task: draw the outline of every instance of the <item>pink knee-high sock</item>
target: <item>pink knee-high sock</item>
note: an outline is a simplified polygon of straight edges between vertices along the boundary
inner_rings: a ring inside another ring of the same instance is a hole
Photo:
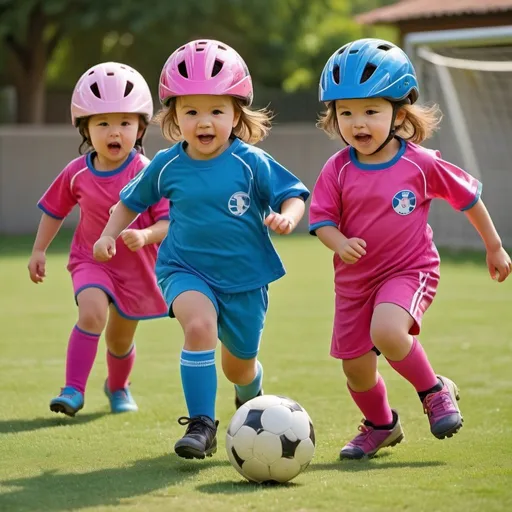
[[[347,385],[349,391],[353,399],[363,414],[365,418],[376,426],[390,425],[393,421],[393,416],[387,397],[387,391],[384,381],[379,374],[377,384],[369,390],[362,392],[355,392]]]
[[[71,333],[68,344],[66,363],[66,386],[71,386],[84,394],[87,381],[96,357],[100,334],[95,334],[84,331],[75,325]]]
[[[111,392],[126,388],[129,384],[129,377],[135,362],[136,354],[135,344],[134,346],[133,344],[128,353],[123,356],[115,356],[109,351],[107,351],[108,381],[108,387]]]
[[[410,351],[406,357],[400,361],[392,361],[388,359],[389,364],[402,376],[414,386],[417,392],[427,391],[438,384],[438,379],[434,371],[422,346],[415,337],[413,343]]]

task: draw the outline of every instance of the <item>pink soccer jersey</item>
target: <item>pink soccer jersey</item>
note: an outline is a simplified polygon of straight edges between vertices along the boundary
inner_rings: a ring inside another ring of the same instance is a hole
[[[71,272],[76,296],[81,289],[92,286],[104,289],[115,303],[120,313],[128,318],[141,319],[167,315],[168,309],[158,287],[154,271],[158,247],[156,244],[149,245],[138,251],[132,252],[126,247],[121,238],[117,241],[115,257],[108,263],[99,263],[93,259],[93,246],[100,236],[114,207],[119,201],[120,190],[150,161],[134,149],[124,164],[116,170],[105,172],[96,171],[92,164],[92,157],[90,153],[73,160],[67,165],[50,186],[38,203],[39,208],[52,217],[59,219],[65,218],[78,203],[80,210],[80,218],[71,245],[68,269]],[[136,218],[129,229],[144,229],[163,219],[169,220],[169,202],[163,199]]]
[[[435,272],[439,264],[439,257],[432,239],[432,231],[427,222],[431,200],[435,198],[445,199],[454,209],[462,211],[469,209],[479,200],[482,185],[475,178],[456,166],[441,159],[438,151],[428,150],[412,143],[401,142],[401,148],[392,161],[382,164],[363,164],[358,162],[353,148],[347,147],[332,156],[326,163],[315,185],[310,208],[310,231],[313,235],[317,229],[323,226],[335,226],[348,238],[356,237],[365,240],[367,253],[355,265],[344,264],[336,253],[334,257],[336,292],[346,297],[357,297],[368,293],[391,275],[408,270],[431,271]]]

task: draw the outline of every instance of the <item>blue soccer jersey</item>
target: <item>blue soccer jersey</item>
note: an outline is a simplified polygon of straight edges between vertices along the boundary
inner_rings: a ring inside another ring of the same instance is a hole
[[[292,197],[308,198],[309,192],[301,181],[262,150],[235,139],[227,150],[211,160],[194,160],[187,155],[182,142],[159,152],[148,166],[121,191],[121,200],[129,209],[141,213],[164,197],[171,201],[169,233],[161,245],[158,256],[157,273],[188,271],[204,279],[212,288],[224,293],[236,293],[257,289],[285,275],[284,267],[271,241],[264,219],[271,210],[279,212],[282,202]]]

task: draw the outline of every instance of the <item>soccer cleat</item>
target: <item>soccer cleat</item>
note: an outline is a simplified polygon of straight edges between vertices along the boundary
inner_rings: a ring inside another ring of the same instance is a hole
[[[132,396],[128,387],[111,392],[108,387],[108,378],[104,385],[104,390],[105,394],[109,400],[110,404],[111,412],[115,414],[119,413],[130,412],[134,412],[138,411],[138,407]]]
[[[235,406],[237,410],[246,402],[242,402],[237,395],[235,389]],[[252,398],[255,398],[263,395],[263,391],[261,388],[255,397]]]
[[[451,437],[458,432],[463,425],[463,418],[457,403],[460,398],[458,389],[454,382],[447,378],[437,375],[443,386],[441,391],[428,394],[423,401],[424,412],[428,415],[431,433],[438,439],[443,439],[446,437]]]
[[[340,453],[340,459],[360,459],[373,457],[381,448],[394,446],[399,443],[404,439],[404,435],[397,412],[392,409],[393,417],[393,427],[390,429],[377,428],[369,421],[364,418],[362,424],[358,428],[360,432],[357,436],[343,447]]]
[[[83,408],[84,404],[84,396],[81,392],[70,386],[67,386],[61,389],[61,393],[50,401],[50,410],[56,413],[61,413],[73,417],[77,412]]]
[[[205,456],[210,457],[217,451],[217,441],[216,434],[219,421],[214,421],[207,416],[197,416],[192,418],[186,417],[180,417],[177,422],[181,425],[187,425],[186,433],[181,439],[177,441],[174,447],[175,453],[182,458],[190,459],[195,458],[204,460]]]

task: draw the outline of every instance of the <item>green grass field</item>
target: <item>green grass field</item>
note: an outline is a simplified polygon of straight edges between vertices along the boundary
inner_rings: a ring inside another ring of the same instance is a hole
[[[315,425],[317,444],[316,455],[308,470],[288,485],[271,487],[248,484],[230,465],[224,450],[225,429],[234,411],[232,387],[220,373],[217,412],[220,421],[218,454],[207,461],[184,461],[175,456],[171,447],[184,431],[175,420],[186,412],[179,375],[179,356],[183,338],[177,322],[165,319],[141,323],[137,336],[138,358],[132,379],[132,390],[140,408],[137,414],[110,416],[102,389],[106,369],[103,342],[89,382],[85,407],[74,419],[51,414],[47,404],[63,383],[66,341],[76,318],[70,279],[65,269],[67,234],[56,241],[48,257],[47,282],[37,287],[30,282],[26,268],[32,240],[26,237],[0,238],[0,320],[2,328],[0,355],[0,511],[172,511],[176,510],[227,511],[338,511],[487,512],[512,510],[512,356],[511,283],[497,284],[489,279],[482,255],[444,258],[438,298],[425,317],[422,341],[437,372],[450,376],[460,386],[466,426],[453,438],[440,441],[431,436],[419,401],[412,387],[382,363],[382,372],[387,381],[391,403],[399,410],[407,441],[369,461],[338,461],[339,450],[355,433],[361,416],[346,391],[339,362],[328,357],[333,305],[331,255],[320,243],[308,235],[275,240],[289,274],[270,288],[270,308],[260,356],[265,369],[265,392],[293,397],[307,409]]]

